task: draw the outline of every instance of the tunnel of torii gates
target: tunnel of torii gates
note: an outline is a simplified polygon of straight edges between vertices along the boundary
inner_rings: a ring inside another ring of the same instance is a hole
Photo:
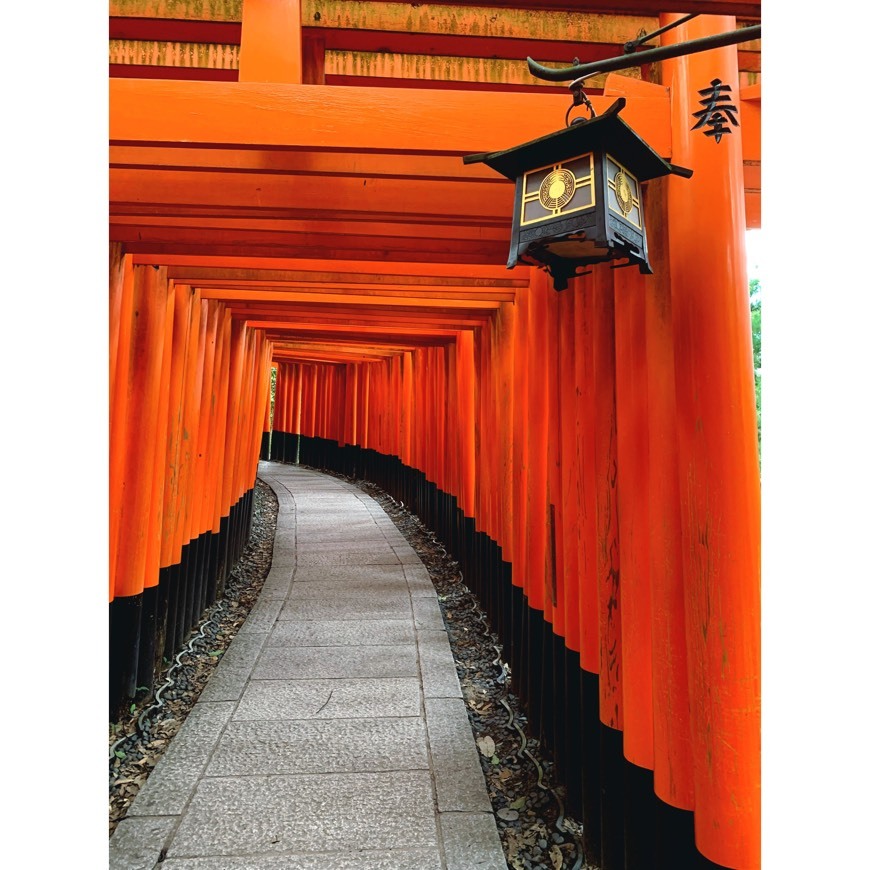
[[[652,276],[620,263],[595,264],[557,293],[547,272],[527,266],[506,269],[514,185],[483,164],[463,165],[462,155],[508,148],[564,127],[567,89],[479,90],[408,78],[401,87],[331,86],[302,32],[311,4],[294,0],[212,3],[237,15],[242,27],[235,80],[110,76],[110,715],[153,680],[159,661],[176,653],[222,588],[249,537],[258,459],[299,463],[375,482],[415,513],[442,539],[497,630],[532,729],[553,753],[569,811],[583,821],[587,852],[604,867],[760,866],[760,490],[744,230],[759,222],[760,88],[742,81],[736,45],[662,61],[637,74],[612,73],[586,92],[598,113],[625,96],[624,119],[661,155],[695,174],[651,180],[643,187]],[[700,92],[716,79],[732,84],[738,122],[718,140],[695,127]],[[702,14],[658,37],[660,46],[736,29],[735,15]],[[111,14],[153,21],[171,16],[162,0],[118,0]],[[676,2],[684,12],[759,14],[757,4]],[[554,2],[498,8],[499,15],[595,17],[533,8],[573,6]],[[558,58],[570,65],[579,37],[568,29]],[[374,16],[409,4],[361,3]],[[590,3],[589,9],[612,14],[618,4]],[[278,372],[272,413],[269,390],[272,368]],[[468,23],[478,11],[453,2]],[[655,12],[658,26],[682,16]]]

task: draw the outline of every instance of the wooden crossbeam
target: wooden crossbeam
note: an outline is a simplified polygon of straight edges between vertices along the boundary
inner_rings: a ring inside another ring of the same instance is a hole
[[[109,149],[109,165],[111,169],[207,170],[264,175],[298,175],[307,174],[362,178],[380,177],[425,180],[461,181],[476,180],[484,183],[507,184],[506,180],[482,164],[464,165],[460,157],[416,154],[375,154],[344,150],[318,151],[290,148],[279,150],[263,150],[220,148],[126,146],[114,145]]]
[[[119,18],[167,19],[212,22],[241,22],[243,0],[210,0],[206,4],[199,0],[109,0],[109,16]],[[618,12],[624,15],[657,16],[662,10],[661,0],[620,0],[618,6],[611,0],[523,0],[522,4],[496,0],[484,5],[478,0],[442,0],[438,7],[471,8],[491,7],[496,10],[520,5],[530,10],[578,11],[608,13]],[[679,0],[678,11],[685,12],[757,18],[761,15],[761,0]],[[332,0],[302,0],[303,23],[313,20],[315,14],[333,5]],[[414,4],[424,9],[431,4]]]
[[[338,293],[356,296],[375,296],[384,298],[407,299],[433,299],[456,298],[508,302],[514,301],[515,293],[510,290],[461,287],[449,288],[409,287],[395,286],[391,287],[329,284],[320,287],[308,285],[301,282],[293,283],[248,282],[244,284],[215,280],[193,281],[191,285],[202,290],[211,290],[216,289],[237,293],[240,299],[253,290],[268,292],[290,292],[310,294],[314,298],[325,295],[334,295]]]
[[[465,283],[481,285],[488,281],[501,282],[506,286],[520,286],[529,284],[529,267],[519,266],[512,270],[495,266],[479,265],[472,269],[452,264],[423,264],[416,262],[395,262],[383,267],[366,260],[348,260],[339,264],[321,259],[308,257],[293,259],[250,257],[229,258],[211,255],[173,255],[160,262],[168,267],[169,277],[179,281],[178,276],[195,277],[188,269],[215,270],[249,270],[250,278],[259,276],[303,280],[288,277],[293,274],[305,275],[304,280],[319,281],[341,280],[352,281],[354,276],[363,276],[363,282],[437,283],[444,282],[454,284]],[[133,263],[137,265],[154,265],[158,262],[153,255],[133,255]],[[219,273],[227,277],[245,277],[237,272],[224,272]]]
[[[220,82],[151,81],[131,79],[109,80],[109,144],[217,145],[231,147],[346,149],[350,143],[360,152],[458,155],[506,148],[557,130],[563,124],[566,102],[564,94],[534,93],[482,93],[452,90],[401,89]],[[668,94],[630,101],[621,115],[653,149],[666,158],[671,155]],[[590,98],[597,111],[604,111],[612,101],[599,96]]]
[[[232,315],[257,320],[263,320],[295,326],[307,324],[345,326],[357,329],[367,325],[383,327],[434,329],[459,329],[485,326],[491,315],[489,311],[483,314],[465,311],[434,312],[418,310],[398,314],[388,309],[375,312],[360,309],[349,313],[338,306],[295,305],[291,308],[284,306],[267,306],[226,300],[225,305]]]
[[[396,298],[390,297],[356,295],[347,293],[340,294],[327,292],[316,296],[316,301],[320,304],[335,304],[343,307],[362,306],[369,308],[395,308],[403,310],[413,310],[419,308],[436,310],[465,309],[481,312],[487,310],[497,310],[501,304],[498,300],[472,299],[454,297],[430,299],[407,297]],[[313,301],[310,293],[292,291],[256,290],[241,291],[216,288],[203,288],[201,297],[222,300],[237,299],[243,291],[245,300],[277,303],[309,303]]]

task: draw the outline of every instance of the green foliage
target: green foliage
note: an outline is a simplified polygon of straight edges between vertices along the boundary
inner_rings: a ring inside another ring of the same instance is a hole
[[[750,280],[749,286],[751,323],[753,354],[753,364],[754,372],[759,452],[761,447],[761,285],[759,279],[755,278]]]

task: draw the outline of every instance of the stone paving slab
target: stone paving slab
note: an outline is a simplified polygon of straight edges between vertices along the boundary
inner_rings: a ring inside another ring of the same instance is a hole
[[[342,511],[338,516],[334,513],[320,515],[298,519],[296,525],[299,530],[305,532],[305,538],[309,540],[320,532],[332,533],[341,530],[353,533],[363,533],[372,536],[372,520],[367,511],[356,511],[352,516],[348,516]]]
[[[253,632],[242,636],[237,635],[222,657],[217,667],[200,695],[200,702],[239,700],[243,692],[265,641],[266,634]]]
[[[292,598],[287,602],[279,615],[279,620],[318,621],[328,619],[389,619],[412,620],[411,599],[408,595],[400,596],[381,596],[374,600],[370,597],[359,598],[347,596],[324,599]]]
[[[491,812],[485,813],[467,813],[445,812],[439,814],[440,827],[449,870],[505,870],[506,864],[494,816]]]
[[[421,566],[403,565],[405,578],[412,595],[420,597],[437,597],[437,593],[433,585],[431,578],[425,569],[420,570]]]
[[[400,645],[382,646],[368,645],[364,646],[320,647],[268,647],[262,653],[252,675],[252,680],[292,679],[296,680],[319,679],[340,679],[417,676],[417,653],[415,645]]]
[[[425,698],[463,698],[456,668],[455,662],[446,631],[428,630],[418,630],[418,646],[424,693]]]
[[[189,857],[277,853],[289,851],[317,851],[327,844],[334,850],[403,848],[409,845],[435,846],[439,842],[432,810],[431,781],[429,771],[400,771],[383,773],[352,773],[309,775],[243,776],[202,780],[173,839],[166,857]]]
[[[375,574],[363,577],[356,582],[338,581],[332,579],[303,581],[296,584],[292,591],[291,598],[295,600],[301,598],[314,598],[357,597],[368,598],[372,596],[407,596],[409,592],[408,584],[403,575],[401,573],[392,575]]]
[[[364,565],[397,564],[401,561],[387,544],[382,547],[377,547],[354,549],[340,547],[330,552],[316,551],[296,554],[299,567],[327,565]]]
[[[415,634],[413,626],[410,621],[396,620],[342,620],[296,621],[285,620],[277,622],[267,641],[267,646],[304,646],[309,647],[332,646],[391,645],[411,644],[415,642]]]
[[[329,580],[349,586],[368,578],[404,578],[408,569],[399,564],[391,564],[389,565],[343,566],[299,567],[296,571],[294,580],[298,583],[303,583]]]
[[[265,596],[261,594],[236,636],[243,636],[254,633],[268,633],[271,629],[284,604],[282,599]]]
[[[297,539],[297,550],[299,559],[304,563],[311,554],[330,554],[338,552],[365,550],[367,554],[371,552],[387,554],[392,550],[390,543],[384,537],[381,542],[375,539],[370,529],[365,531],[355,532],[342,529],[338,529],[333,532],[327,532],[323,531]],[[383,543],[383,547],[372,547],[374,543]],[[363,564],[378,564],[376,562]]]
[[[259,598],[264,599],[274,598],[279,599],[282,604],[284,600],[288,595],[294,580],[292,567],[283,569],[279,566],[277,566],[273,563],[270,572],[261,590]]]
[[[222,659],[193,710],[136,799],[110,842],[110,870],[504,870],[505,863],[436,594],[425,566],[380,506],[367,494],[330,476],[278,463],[260,463],[260,474],[279,496],[279,517],[271,568],[258,601]]]
[[[272,550],[272,564],[269,574],[291,574],[296,567],[296,550]]]
[[[119,823],[109,843],[109,857],[111,870],[152,870],[158,863],[161,852],[168,841],[171,832],[177,821],[176,816],[160,817],[134,817],[128,816]]]
[[[248,775],[387,771],[401,769],[428,770],[428,754],[425,729],[421,718],[387,718],[235,722],[229,724],[213,754],[204,775],[217,777]]]
[[[128,811],[128,817],[147,815],[175,815],[180,814],[194,790],[224,727],[232,714],[233,706],[230,702],[214,704],[196,704],[171,742],[168,748],[140,790],[133,804]]]
[[[440,851],[436,846],[398,850],[393,849],[386,853],[381,850],[355,852],[351,854],[327,853],[295,854],[276,856],[256,856],[252,858],[237,857],[170,859],[159,865],[166,870],[442,870],[443,866]]]
[[[419,630],[424,630],[428,629],[446,631],[442,614],[437,599],[432,597],[412,595],[413,610],[415,626]]]
[[[438,806],[439,811],[486,812],[492,809],[465,705],[463,699],[443,698],[426,698],[425,703],[426,719],[433,762]]]
[[[249,684],[236,709],[233,720],[268,719],[363,718],[381,716],[390,717],[421,716],[421,692],[417,676],[410,678],[345,680],[259,681]]]

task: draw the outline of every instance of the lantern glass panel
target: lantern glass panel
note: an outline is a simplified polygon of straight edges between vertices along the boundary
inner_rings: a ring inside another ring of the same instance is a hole
[[[588,153],[572,159],[530,170],[523,175],[522,208],[519,225],[524,226],[541,221],[570,214],[594,207],[596,198],[593,171],[592,153]]]
[[[606,159],[607,189],[608,205],[610,209],[639,230],[643,229],[642,211],[640,186],[637,178],[616,160],[607,154]]]

